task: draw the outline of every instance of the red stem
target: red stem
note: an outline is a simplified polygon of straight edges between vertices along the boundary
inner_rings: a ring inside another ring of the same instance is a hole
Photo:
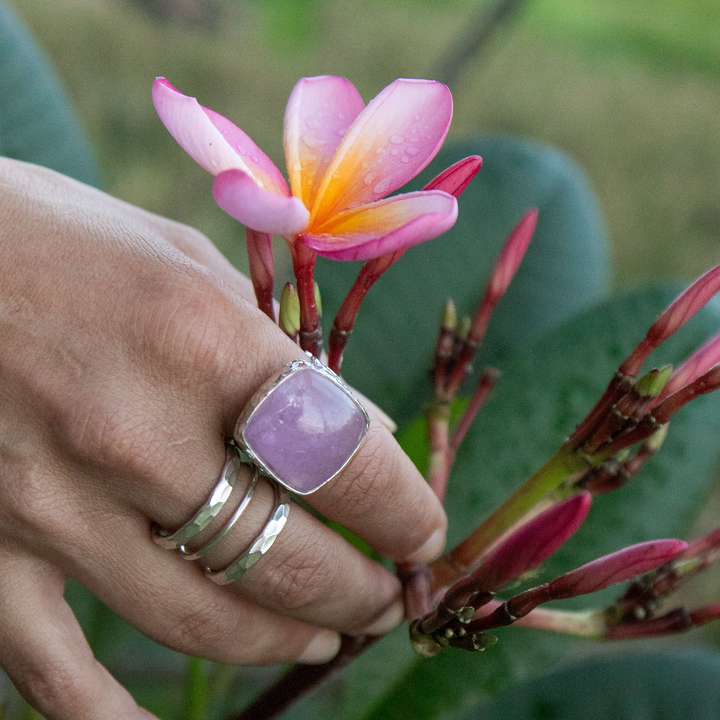
[[[500,372],[492,368],[487,368],[480,377],[475,391],[465,411],[450,437],[449,444],[450,448],[453,452],[457,451],[466,435],[472,423],[500,376]]]
[[[364,651],[380,639],[380,636],[343,636],[340,650],[337,656],[329,662],[321,665],[295,665],[278,681],[265,691],[248,707],[238,714],[226,720],[271,720],[279,716],[286,710],[336,672],[344,668]]]
[[[296,239],[293,254],[293,263],[300,306],[300,329],[299,336],[301,348],[317,357],[321,355],[322,345],[322,336],[315,296],[314,273],[316,254]]]
[[[272,240],[271,235],[246,228],[247,248],[250,275],[259,309],[263,311],[272,321],[276,321],[274,309],[273,296],[274,267],[273,262]]]
[[[343,352],[357,317],[360,306],[370,288],[389,267],[403,254],[405,250],[399,250],[368,261],[363,265],[353,285],[344,300],[335,318],[329,337],[329,351],[328,366],[335,372],[339,374],[343,357]]]

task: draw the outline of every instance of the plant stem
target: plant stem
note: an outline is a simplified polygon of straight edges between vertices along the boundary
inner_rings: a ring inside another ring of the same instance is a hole
[[[403,254],[405,250],[399,250],[367,261],[362,267],[353,285],[344,300],[335,318],[328,340],[328,366],[335,372],[339,374],[342,361],[343,352],[353,328],[359,311],[360,306],[370,288],[391,265]]]
[[[489,546],[507,530],[520,520],[549,494],[558,488],[562,483],[578,477],[588,468],[587,460],[568,445],[563,445],[553,457],[547,462],[487,519],[452,551],[430,565],[437,579],[442,578],[442,583],[458,579],[472,570]]]
[[[426,429],[429,448],[427,472],[427,480],[431,488],[442,503],[444,499],[451,469],[454,459],[454,453],[450,449],[449,438],[450,404],[437,399],[426,412]]]
[[[329,662],[322,665],[295,665],[276,683],[267,690],[255,701],[238,715],[227,720],[273,720],[332,675],[345,667],[381,637],[375,636],[343,636],[341,648],[337,656]]]
[[[300,329],[299,336],[301,348],[319,358],[322,348],[322,331],[320,327],[318,311],[316,303],[314,280],[314,270],[316,258],[316,254],[297,240],[293,252],[293,264],[300,306]]]
[[[192,657],[188,657],[185,681],[183,692],[183,699],[182,720],[201,720],[205,717],[207,696],[207,680],[203,671],[203,662],[200,658]]]
[[[258,307],[275,323],[275,317],[273,295],[274,269],[272,243],[271,234],[259,232],[246,228],[247,248],[250,275],[254,290]]]
[[[480,377],[475,391],[472,396],[468,405],[453,432],[449,440],[449,445],[452,451],[457,452],[471,425],[500,376],[500,372],[492,368],[487,368]]]

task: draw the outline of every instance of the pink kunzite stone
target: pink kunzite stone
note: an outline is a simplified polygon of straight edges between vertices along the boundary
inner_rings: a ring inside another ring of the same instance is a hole
[[[311,368],[302,368],[284,379],[262,402],[251,415],[242,434],[247,448],[267,468],[290,489],[300,494],[313,492],[339,471],[355,451],[366,432],[366,416],[353,397],[327,377]]]

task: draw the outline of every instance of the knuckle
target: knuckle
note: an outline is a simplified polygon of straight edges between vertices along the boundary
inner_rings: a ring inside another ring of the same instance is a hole
[[[13,678],[19,692],[40,712],[50,717],[66,717],[75,716],[93,705],[93,692],[78,674],[69,662],[52,658],[41,663],[33,663],[31,667],[25,667],[23,672]]]
[[[58,425],[57,438],[69,456],[82,466],[98,467],[105,470],[129,472],[143,477],[152,476],[153,448],[162,446],[156,425],[141,414],[140,409],[127,399],[127,394],[123,399],[115,389],[105,392],[100,391],[84,397],[78,397],[67,411],[66,416]]]
[[[278,610],[294,612],[321,603],[326,596],[338,571],[337,562],[334,556],[324,551],[319,542],[308,536],[302,539],[295,539],[293,546],[293,553],[283,562],[270,571],[267,580],[272,589],[273,604]]]
[[[43,473],[39,462],[14,463],[12,469],[5,468],[0,475],[0,507],[6,520],[17,528],[48,538],[66,536],[69,523],[62,517],[74,517],[72,509],[67,507],[70,501],[66,493],[61,492],[54,482]]]
[[[141,299],[141,351],[152,364],[174,379],[198,381],[203,379],[211,381],[225,374],[233,364],[232,339],[234,334],[229,319],[229,301],[222,291],[199,272],[188,272],[188,278],[165,277],[143,292]]]

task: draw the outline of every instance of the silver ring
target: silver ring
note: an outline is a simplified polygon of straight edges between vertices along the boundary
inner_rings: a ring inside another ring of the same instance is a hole
[[[266,524],[260,533],[246,550],[236,559],[225,568],[214,572],[209,568],[205,567],[205,573],[208,578],[219,585],[227,585],[238,580],[268,552],[285,525],[289,514],[291,500],[288,492],[278,484],[273,482],[276,504]]]
[[[217,547],[243,513],[251,500],[259,478],[259,471],[257,467],[254,467],[253,475],[242,499],[232,516],[218,533],[205,545],[192,554],[183,545],[178,548],[185,559],[191,561],[204,557]]]
[[[272,377],[258,390],[240,415],[234,431],[234,440],[252,463],[258,466],[261,472],[297,495],[309,495],[336,477],[345,467],[359,449],[367,434],[370,418],[361,403],[338,376],[314,357],[310,356],[307,360],[293,361]]]
[[[227,453],[228,457],[222,471],[220,479],[206,502],[189,521],[176,531],[172,533],[158,526],[154,526],[152,532],[154,541],[162,547],[170,550],[179,549],[185,554],[189,554],[183,546],[205,529],[220,512],[228,499],[234,487],[242,461],[235,451],[228,448]]]

